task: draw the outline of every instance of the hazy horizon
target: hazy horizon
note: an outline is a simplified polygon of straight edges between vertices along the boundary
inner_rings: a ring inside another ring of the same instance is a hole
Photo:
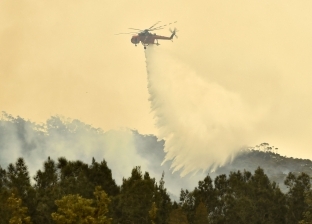
[[[118,129],[123,127],[137,130],[141,133],[159,136],[149,98],[144,49],[141,45],[135,47],[130,41],[131,35],[114,35],[115,33],[128,32],[129,27],[144,29],[160,20],[164,24],[175,21],[179,38],[172,41],[162,41],[156,50],[161,50],[186,68],[194,72],[203,85],[214,84],[239,98],[242,105],[255,113],[247,112],[248,116],[257,121],[248,127],[251,143],[242,138],[241,145],[249,144],[253,146],[262,142],[267,142],[279,148],[279,154],[301,158],[312,159],[310,151],[312,124],[312,102],[311,98],[312,68],[310,60],[312,53],[312,46],[310,42],[312,35],[312,2],[270,1],[199,1],[191,3],[187,1],[157,1],[145,2],[121,0],[117,2],[107,1],[62,1],[58,0],[51,2],[2,0],[0,4],[0,87],[0,110],[36,122],[44,122],[50,117],[57,114],[79,120],[105,130]],[[168,29],[156,31],[162,35],[170,35]],[[178,75],[174,81],[180,82]],[[216,112],[212,107],[209,112]],[[247,114],[243,111],[240,116]],[[221,120],[222,116],[215,118]]]

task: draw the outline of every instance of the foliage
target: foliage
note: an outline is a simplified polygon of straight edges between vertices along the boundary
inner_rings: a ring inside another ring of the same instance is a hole
[[[59,158],[56,162],[49,157],[43,164],[43,169],[37,171],[34,177],[35,184],[31,184],[27,166],[22,158],[18,158],[15,164],[11,164],[5,169],[0,168],[0,223],[30,223],[39,224],[44,223],[48,224],[57,223],[92,223],[96,224],[129,223],[151,224],[155,223],[191,223],[228,224],[232,223],[243,224],[251,223],[286,224],[298,223],[305,224],[312,222],[312,198],[310,176],[305,173],[297,174],[290,172],[285,179],[285,183],[289,192],[283,193],[275,182],[270,180],[263,170],[259,167],[252,173],[248,171],[238,171],[232,172],[228,175],[223,174],[216,176],[213,180],[208,174],[204,179],[199,181],[197,186],[193,190],[181,189],[179,203],[172,202],[165,187],[164,173],[158,183],[148,172],[143,173],[139,166],[132,169],[130,177],[124,178],[121,186],[117,186],[105,161],[99,163],[92,159],[91,165],[79,161],[70,161],[65,158]]]
[[[7,200],[9,197],[10,196],[7,185],[7,175],[6,170],[1,168],[1,165],[0,168],[0,209],[0,223],[8,223],[9,221],[9,212],[7,204]]]
[[[171,202],[169,196],[165,191],[163,177],[158,185],[155,181],[155,179],[150,177],[148,171],[143,174],[140,167],[136,167],[132,170],[130,178],[125,179],[124,177],[119,196],[113,198],[113,213],[114,211],[113,219],[115,223],[141,223],[143,224],[148,223],[148,224],[152,221],[156,223],[166,223],[168,219],[171,208]]]
[[[306,191],[305,198],[305,203],[307,204],[307,208],[303,213],[303,220],[300,221],[299,224],[311,224],[312,222],[312,190],[310,189],[307,193]]]
[[[121,191],[118,199],[117,212],[120,214],[114,217],[121,223],[149,223],[149,217],[148,212],[152,205],[153,196],[154,194],[155,180],[151,178],[147,172],[143,177],[140,167],[136,167],[131,171],[131,176],[127,179],[123,179],[123,183],[121,187]]]
[[[263,220],[268,223],[285,223],[286,204],[285,197],[278,187],[274,182],[272,184],[261,168],[258,168],[253,175],[249,172],[245,171],[242,174],[240,171],[231,173],[228,177],[225,175],[220,175],[215,178],[213,186],[211,177],[207,176],[203,181],[199,181],[198,186],[191,192],[182,189],[180,199],[180,207],[186,212],[188,220],[191,223],[257,223],[257,220]]]
[[[22,201],[21,199],[16,197],[14,193],[13,192],[9,198],[8,197],[7,203],[8,207],[11,212],[12,215],[9,221],[10,224],[32,224],[30,216],[27,216],[27,207],[23,207],[22,205]]]
[[[56,200],[55,203],[58,207],[57,211],[51,214],[53,220],[57,223],[62,224],[66,223],[67,224],[72,224],[76,223],[83,224],[111,224],[111,219],[106,216],[108,212],[108,207],[110,200],[105,192],[101,188],[100,186],[97,186],[94,193],[95,199],[96,200],[83,198],[79,195],[71,195],[71,194],[64,196],[60,200]]]
[[[194,224],[206,224],[210,223],[208,221],[208,214],[207,209],[203,202],[200,202],[196,209],[194,221]]]
[[[109,211],[109,205],[111,201],[105,191],[102,190],[101,186],[97,186],[94,193],[96,206],[95,214],[95,218],[96,218],[98,224],[110,224],[112,219],[107,217],[107,215]]]
[[[38,170],[34,178],[35,181],[34,188],[36,192],[36,211],[33,217],[33,221],[37,223],[41,223],[52,224],[53,222],[51,217],[51,213],[55,212],[57,208],[56,209],[55,201],[63,195],[61,187],[59,185],[59,177],[57,168],[55,162],[49,158],[45,161],[43,167],[43,171]]]
[[[287,219],[288,221],[293,223],[297,223],[301,220],[303,220],[304,212],[306,212],[305,216],[306,216],[307,219],[309,216],[309,204],[306,202],[309,202],[309,193],[311,186],[310,182],[310,178],[307,174],[303,173],[302,173],[296,177],[293,173],[290,172],[287,177],[285,181],[285,185],[289,188],[289,190],[286,196],[287,196],[287,204],[289,207],[289,211],[287,214]]]
[[[168,223],[171,224],[187,224],[189,223],[187,217],[181,208],[177,208],[177,209],[172,210],[170,214],[169,221]]]
[[[95,208],[91,206],[94,200],[82,198],[81,196],[77,195],[70,195],[63,196],[61,200],[56,200],[55,203],[58,207],[57,212],[53,213],[52,214],[52,219],[58,224],[70,224],[79,223],[83,224],[90,223],[95,223],[95,220],[93,216],[95,211]]]
[[[87,177],[90,183],[92,183],[93,188],[96,186],[101,186],[104,191],[108,194],[113,196],[118,194],[119,193],[119,189],[116,184],[114,179],[112,177],[112,173],[110,169],[109,169],[105,160],[103,159],[100,163],[96,162],[94,158],[92,158],[92,163],[87,170]]]
[[[27,199],[28,192],[31,188],[30,179],[27,167],[23,158],[18,158],[16,163],[14,164],[16,165],[10,164],[9,163],[7,174],[7,183],[8,187],[15,190],[22,199],[23,200]]]
[[[155,224],[156,217],[157,211],[158,210],[154,201],[152,204],[151,210],[150,208],[149,212],[149,216],[151,220],[152,224]]]

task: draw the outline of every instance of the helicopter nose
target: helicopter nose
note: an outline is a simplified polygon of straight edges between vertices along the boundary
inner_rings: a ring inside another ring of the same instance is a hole
[[[132,36],[131,41],[133,44],[138,44],[139,42],[137,37],[133,37]]]

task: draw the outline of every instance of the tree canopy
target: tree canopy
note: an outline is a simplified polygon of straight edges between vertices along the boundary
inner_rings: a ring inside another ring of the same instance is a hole
[[[254,223],[266,223],[283,224],[297,223],[306,224],[312,222],[312,204],[311,177],[305,173],[295,174],[291,172],[285,177],[285,185],[289,191],[283,193],[277,184],[269,179],[264,170],[259,167],[252,173],[247,170],[232,172],[228,175],[222,174],[213,179],[208,174],[204,179],[199,181],[195,189],[181,189],[179,203],[171,200],[165,186],[164,173],[158,182],[147,171],[143,172],[139,166],[133,168],[129,177],[124,177],[122,183],[119,187],[115,182],[105,160],[99,163],[93,158],[89,165],[80,161],[70,161],[63,157],[55,161],[49,157],[44,161],[42,170],[37,171],[33,182],[31,182],[27,166],[23,158],[18,158],[16,162],[9,164],[6,169],[0,168],[0,223],[32,223],[36,224],[47,223],[92,223],[96,224],[133,223],[149,224],[164,223],[220,224],[235,223],[241,224]]]

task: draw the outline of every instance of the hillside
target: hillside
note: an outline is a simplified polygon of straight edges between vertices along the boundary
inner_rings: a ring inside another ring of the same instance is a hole
[[[54,159],[63,156],[70,159],[77,159],[86,162],[90,162],[93,157],[100,159],[104,158],[107,162],[112,171],[117,183],[121,184],[122,178],[130,175],[130,170],[136,166],[140,166],[159,180],[164,171],[166,186],[170,193],[177,196],[181,188],[186,189],[191,189],[197,185],[198,181],[204,178],[208,173],[203,173],[191,174],[181,178],[179,172],[172,173],[170,166],[170,161],[161,166],[165,156],[165,152],[163,151],[164,141],[158,141],[155,135],[143,135],[136,131],[127,130],[111,131],[106,132],[101,129],[95,128],[78,120],[65,119],[58,116],[52,117],[44,124],[37,124],[19,117],[14,117],[3,112],[0,122],[0,165],[5,168],[19,157],[24,157],[32,174],[37,170],[41,168],[43,161],[49,156]],[[246,170],[252,172],[259,166],[263,169],[270,179],[278,183],[282,190],[286,191],[285,187],[283,183],[286,176],[289,172],[297,173],[304,172],[312,176],[312,161],[305,159],[288,158],[280,155],[270,147],[267,143],[263,143],[261,147],[241,150],[233,160],[209,174],[213,178],[218,175],[240,170]]]
[[[218,168],[215,172],[216,175],[243,170],[254,171],[257,167],[261,167],[265,172],[269,178],[279,184],[280,188],[284,191],[286,191],[284,184],[285,178],[289,172],[296,174],[303,172],[311,176],[312,174],[312,161],[307,159],[301,159],[289,157],[282,156],[277,153],[272,152],[268,151],[250,150],[242,150],[232,162],[222,167]]]
[[[212,173],[206,172],[213,178],[221,174],[228,174],[231,172],[242,171],[244,170],[254,172],[258,167],[262,168],[271,180],[279,184],[280,187],[285,193],[286,189],[284,183],[284,181],[288,173],[291,172],[297,175],[302,172],[304,172],[310,176],[312,176],[312,161],[308,159],[301,159],[283,156],[272,150],[268,143],[262,143],[260,147],[249,149],[242,149],[233,160],[211,172]],[[137,132],[134,132],[137,140],[137,150],[142,156],[152,161],[151,168],[161,171],[165,169],[168,173],[176,178],[175,174],[170,174],[170,163],[168,161],[163,167],[159,167],[159,164],[163,161],[165,154],[162,149],[163,147],[164,141],[157,141],[156,137],[152,135],[141,135]]]

